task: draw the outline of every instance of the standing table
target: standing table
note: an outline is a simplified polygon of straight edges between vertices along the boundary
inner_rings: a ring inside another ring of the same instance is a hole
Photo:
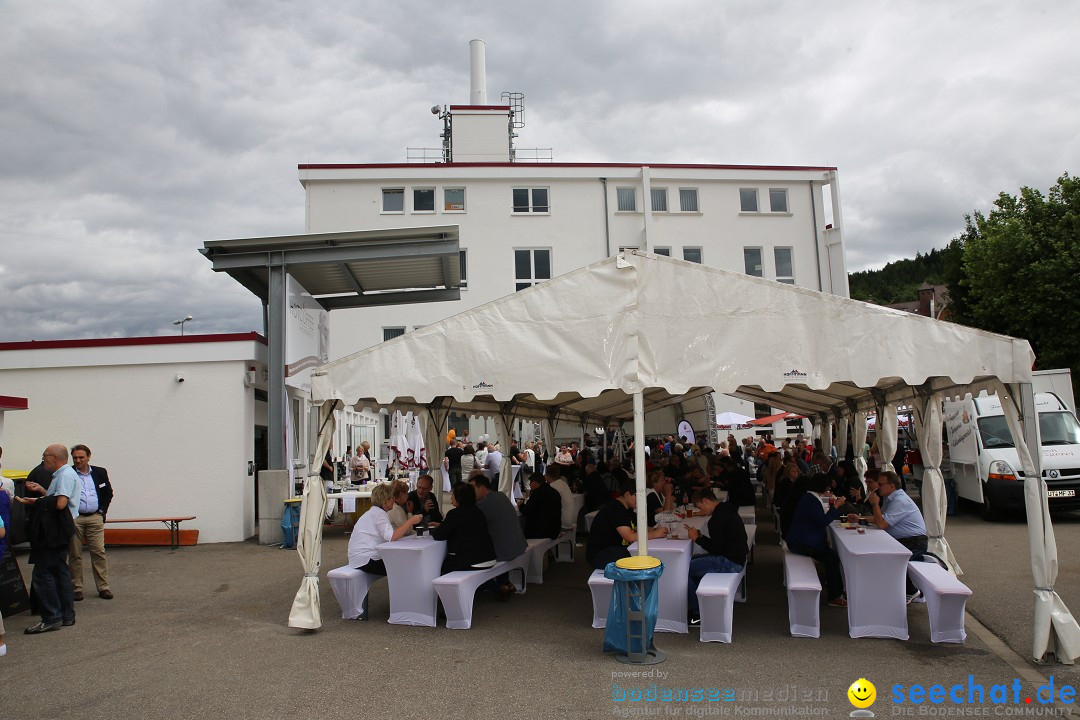
[[[377,549],[386,567],[390,598],[390,623],[394,624],[435,627],[438,596],[431,581],[441,575],[441,567],[446,554],[446,543],[426,535],[421,537],[414,536],[378,545]]]
[[[661,632],[688,633],[688,575],[693,543],[684,534],[684,539],[657,539],[648,541],[648,554],[664,562],[664,569],[659,581],[659,604],[656,631]],[[636,554],[637,546],[636,542],[629,546],[630,554]]]
[[[878,637],[908,640],[908,629],[906,599],[906,571],[911,552],[883,530],[867,527],[865,534],[858,534],[856,530],[845,529],[837,522],[830,525],[833,543],[842,563],[848,607],[849,636],[853,638],[864,637]]]

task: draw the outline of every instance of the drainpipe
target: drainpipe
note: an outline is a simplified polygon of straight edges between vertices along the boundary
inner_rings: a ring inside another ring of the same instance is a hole
[[[652,219],[651,212],[651,185],[650,170],[648,166],[642,166],[642,173],[643,201],[643,208],[644,212],[643,217],[643,250],[646,252],[651,252],[649,236],[649,231]]]
[[[603,188],[604,221],[606,253],[605,257],[612,257],[610,238],[609,208],[608,193],[608,179],[604,177],[598,178],[602,184]]]

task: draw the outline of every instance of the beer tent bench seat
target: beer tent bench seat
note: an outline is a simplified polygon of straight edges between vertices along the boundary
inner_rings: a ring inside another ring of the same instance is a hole
[[[182,544],[195,544],[198,536],[195,530],[191,542],[182,542],[180,523],[196,519],[196,516],[165,516],[163,517],[133,518],[116,518],[106,517],[105,523],[109,524],[118,523],[164,523],[168,529],[168,539],[171,549],[174,550]],[[141,535],[127,534],[120,530],[111,529],[106,532],[113,536],[106,538],[106,544],[145,545],[164,545],[165,543],[157,540],[154,533],[147,531],[136,531]]]

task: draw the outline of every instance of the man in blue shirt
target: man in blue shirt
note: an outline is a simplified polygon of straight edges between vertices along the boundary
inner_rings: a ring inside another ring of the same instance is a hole
[[[894,471],[886,471],[879,474],[877,492],[869,495],[868,499],[871,505],[875,524],[913,552],[926,552],[928,544],[925,525],[921,512],[912,499],[900,487],[900,479]]]
[[[56,444],[47,447],[42,456],[42,467],[53,475],[48,491],[36,482],[26,482],[25,487],[30,496],[17,498],[19,502],[33,506],[35,528],[31,535],[31,560],[34,564],[32,580],[41,610],[41,622],[25,630],[25,634],[39,634],[75,624],[74,597],[72,583],[67,561],[70,536],[67,529],[74,530],[74,518],[78,516],[79,479],[73,468],[68,463],[68,451],[64,445]],[[61,513],[71,513],[71,523],[62,522]]]

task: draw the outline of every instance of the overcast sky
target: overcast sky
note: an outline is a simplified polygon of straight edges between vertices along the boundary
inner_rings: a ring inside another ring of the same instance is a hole
[[[304,229],[304,198],[295,167],[304,162],[401,162],[408,146],[438,146],[439,121],[427,111],[432,104],[468,103],[468,40],[486,39],[489,94],[524,91],[527,121],[518,147],[553,147],[557,161],[830,165],[839,167],[849,270],[863,269],[943,245],[962,229],[964,212],[988,209],[998,192],[1027,185],[1046,190],[1063,172],[1080,173],[1080,2],[929,2],[673,2],[449,2],[137,1],[1,0],[0,5],[0,341],[175,333],[171,321],[192,313],[191,332],[261,330],[261,311],[254,297],[197,253],[205,240],[299,233]]]

